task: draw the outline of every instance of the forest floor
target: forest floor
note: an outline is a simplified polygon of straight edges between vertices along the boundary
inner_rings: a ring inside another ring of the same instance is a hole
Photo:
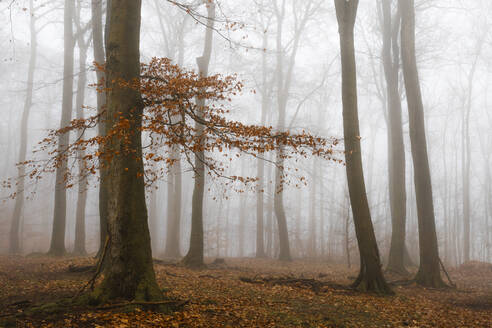
[[[357,272],[343,267],[314,261],[295,261],[288,263],[259,259],[225,259],[225,263],[213,264],[202,270],[190,270],[175,264],[158,261],[155,266],[158,281],[170,298],[182,300],[182,306],[172,315],[139,310],[125,312],[120,309],[75,308],[60,312],[39,312],[29,315],[29,309],[36,305],[72,297],[86,284],[93,274],[89,272],[72,272],[84,266],[96,265],[92,258],[0,257],[0,327],[11,325],[16,327],[492,327],[492,264],[473,262],[449,270],[452,279],[457,285],[456,289],[437,290],[425,289],[412,284],[394,285],[395,296],[379,296],[360,293],[347,288]],[[401,278],[387,276],[390,282]]]

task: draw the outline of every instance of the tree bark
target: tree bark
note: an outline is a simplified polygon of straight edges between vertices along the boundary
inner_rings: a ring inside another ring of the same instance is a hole
[[[91,0],[91,14],[93,46],[93,51],[94,61],[100,65],[105,64],[105,57],[102,18],[103,9],[102,8],[102,0]],[[107,204],[108,200],[107,187],[107,180],[105,170],[105,164],[101,161],[99,174],[100,176],[98,197],[99,199],[99,214],[100,242],[97,257],[101,256],[108,233],[107,220]],[[106,105],[106,92],[101,90],[97,94],[97,109],[98,113],[102,113]],[[106,135],[105,122],[101,121],[98,125],[98,133],[100,137]],[[105,72],[101,70],[96,70],[96,77],[98,82],[102,82],[105,78]],[[102,147],[99,152],[104,153],[104,149]],[[110,0],[107,3],[107,8],[109,8]],[[109,16],[107,12],[107,20]]]
[[[64,11],[64,58],[63,81],[62,110],[60,128],[66,127],[70,122],[72,114],[73,100],[73,84],[74,62],[74,46],[73,23],[74,5],[75,1],[71,0],[65,0]],[[66,200],[65,177],[67,169],[67,164],[64,159],[61,164],[56,170],[54,208],[54,215],[50,248],[48,253],[57,256],[61,256],[66,253],[65,244],[66,220]],[[63,153],[69,142],[69,132],[59,135],[58,146],[58,153]]]
[[[360,256],[360,272],[352,286],[360,290],[388,294],[392,293],[382,274],[379,252],[374,232],[365,187],[361,154],[357,98],[357,85],[354,40],[354,27],[359,0],[335,0],[335,5],[340,37],[342,72],[342,95],[345,153],[346,169],[349,193]]]
[[[139,90],[121,86],[119,80],[130,81],[140,78],[140,54],[139,49],[141,13],[141,0],[122,0],[111,2],[106,48],[107,60],[107,111],[105,117],[108,129],[119,123],[119,117],[128,121],[129,126],[127,138],[112,137],[106,149],[114,155],[111,164],[107,167],[108,181],[108,226],[109,246],[103,281],[91,295],[95,302],[103,302],[114,299],[120,299],[142,301],[160,301],[163,296],[156,281],[153,267],[145,197],[141,136],[140,130],[143,110],[143,104]]]
[[[265,164],[263,159],[258,159],[257,164],[257,170],[258,184],[256,194],[256,216],[257,220],[256,235],[256,257],[261,258],[266,257],[264,241],[264,191],[265,185],[264,181],[265,175]],[[262,56],[262,87],[261,110],[261,123],[263,126],[266,122],[266,117],[269,100],[269,89],[267,85],[267,56],[266,51],[263,51]],[[268,45],[268,36],[265,31],[263,34],[263,42],[262,46],[265,50]]]
[[[399,9],[402,16],[401,39],[401,50],[403,69],[409,116],[409,124],[411,145],[414,170],[414,179],[417,208],[419,239],[420,265],[416,278],[417,283],[424,286],[437,288],[445,286],[440,274],[439,258],[433,201],[431,179],[429,166],[425,131],[424,112],[417,67],[415,51],[415,15],[414,0],[399,0]]]
[[[171,157],[174,162],[170,168],[170,172],[168,176],[167,211],[167,225],[166,242],[164,256],[166,258],[171,258],[176,259],[181,257],[180,244],[180,232],[181,210],[181,196],[182,192],[181,166],[179,150],[176,146],[171,149]]]
[[[192,223],[190,241],[190,246],[187,254],[183,259],[183,263],[189,267],[199,267],[204,265],[203,256],[204,258],[204,247],[203,243],[204,239],[203,224],[203,204],[205,181],[204,151],[195,153],[195,162],[194,167],[195,173],[194,188],[192,198]],[[200,77],[207,77],[212,48],[213,34],[213,29],[215,17],[215,3],[206,1],[208,15],[207,20],[207,25],[206,29],[204,50],[202,56],[196,59],[199,72]],[[199,112],[201,108],[205,106],[205,100],[197,97],[196,102]],[[197,135],[202,135],[204,127],[200,123],[196,122]]]
[[[85,150],[78,150],[77,154],[78,160],[79,175],[78,190],[78,197],[76,207],[75,238],[73,253],[77,255],[86,255],[86,249],[85,245],[86,239],[85,218],[87,197],[87,180],[86,178],[87,170],[84,159],[85,154]],[[80,24],[80,6],[77,6],[77,13],[75,17],[77,29],[77,40],[79,52],[79,72],[77,86],[76,103],[75,101],[77,119],[84,119],[84,111],[85,90],[87,83],[86,65],[88,48],[88,43],[85,39],[83,30]]]
[[[28,67],[28,71],[26,95],[21,121],[20,132],[20,141],[18,162],[20,163],[25,162],[26,158],[28,133],[28,121],[32,105],[33,93],[34,74],[36,65],[37,55],[37,39],[36,22],[35,9],[33,4],[33,0],[29,0],[30,24],[30,57]],[[21,244],[21,218],[24,201],[24,195],[25,165],[18,165],[18,174],[19,180],[16,186],[16,195],[13,215],[10,230],[9,253],[14,255],[22,253]]]
[[[406,199],[405,176],[405,154],[402,124],[402,111],[399,90],[399,80],[398,76],[400,59],[398,41],[398,34],[400,26],[400,16],[398,11],[392,22],[391,9],[392,0],[382,0],[383,32],[383,47],[382,56],[386,82],[387,92],[388,124],[388,146],[389,194],[392,225],[391,241],[388,261],[387,270],[404,274],[408,273],[405,267],[404,262],[406,227]]]

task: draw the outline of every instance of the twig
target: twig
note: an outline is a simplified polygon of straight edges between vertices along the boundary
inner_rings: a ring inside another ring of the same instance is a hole
[[[441,267],[445,274],[450,284],[453,288],[456,288],[457,287],[455,283],[454,284],[450,277],[442,261],[439,256],[439,260]]]

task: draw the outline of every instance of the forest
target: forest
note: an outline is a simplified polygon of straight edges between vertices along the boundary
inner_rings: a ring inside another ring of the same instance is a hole
[[[492,111],[489,86],[492,79],[492,1],[486,0],[39,0],[0,0],[0,40],[0,91],[0,154],[0,302],[0,327],[492,327]]]

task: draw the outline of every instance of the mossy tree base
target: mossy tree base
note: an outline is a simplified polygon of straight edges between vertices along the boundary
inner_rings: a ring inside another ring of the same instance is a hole
[[[360,271],[358,276],[354,282],[351,287],[359,291],[364,292],[368,292],[385,295],[393,295],[394,293],[389,286],[386,281],[380,269],[378,270],[372,270],[363,265]]]
[[[449,287],[442,279],[441,275],[439,271],[434,273],[427,273],[422,270],[419,270],[416,275],[415,278],[416,283],[421,286],[424,287],[440,289],[448,288]]]
[[[181,262],[184,266],[189,268],[196,269],[204,268],[205,264],[203,258],[204,257],[199,254],[194,254],[190,251],[182,260]]]

